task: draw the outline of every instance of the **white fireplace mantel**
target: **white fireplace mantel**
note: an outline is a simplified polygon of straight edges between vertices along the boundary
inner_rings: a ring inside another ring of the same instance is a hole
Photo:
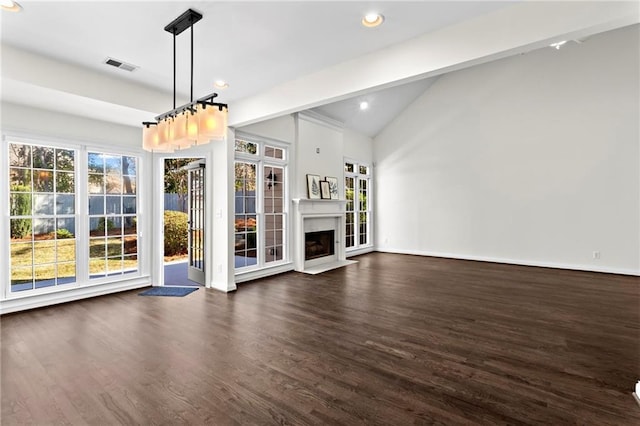
[[[294,265],[296,271],[310,273],[316,273],[332,269],[343,266],[352,262],[346,261],[345,246],[345,216],[346,200],[302,199],[293,199],[293,237],[294,235],[293,254]],[[325,264],[309,268],[308,263],[305,268],[304,248],[305,230],[305,221],[311,221],[315,219],[335,219],[335,251],[336,255],[334,259]]]
[[[333,214],[338,213],[345,214],[346,200],[312,199],[293,199],[292,201],[294,205],[294,213],[305,214],[324,214],[328,213]]]

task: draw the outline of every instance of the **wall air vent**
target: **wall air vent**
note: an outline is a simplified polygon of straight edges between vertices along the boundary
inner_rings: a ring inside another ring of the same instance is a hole
[[[111,58],[107,58],[104,62],[106,64],[123,70],[131,72],[138,68],[137,66],[130,64]]]

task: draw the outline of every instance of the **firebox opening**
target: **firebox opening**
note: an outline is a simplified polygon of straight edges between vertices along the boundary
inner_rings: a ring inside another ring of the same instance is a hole
[[[327,231],[309,232],[305,233],[305,260],[310,260],[320,258],[320,257],[331,256],[335,254],[334,230],[325,230]]]

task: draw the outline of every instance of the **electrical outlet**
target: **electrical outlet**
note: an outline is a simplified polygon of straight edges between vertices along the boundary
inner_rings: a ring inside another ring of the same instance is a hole
[[[600,259],[601,255],[602,254],[598,251],[593,251],[593,259]]]

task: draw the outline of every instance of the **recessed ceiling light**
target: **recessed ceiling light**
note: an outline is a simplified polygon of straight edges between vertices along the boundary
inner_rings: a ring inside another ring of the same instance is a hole
[[[562,41],[550,44],[550,45],[548,46],[553,47],[557,50],[559,50],[561,46],[568,42],[565,40],[563,41]]]
[[[368,109],[369,105],[370,104],[366,101],[363,101],[359,103],[360,110],[364,110]]]
[[[214,87],[218,88],[219,89],[225,89],[229,87],[229,85],[226,81],[222,80],[216,80],[214,83]]]
[[[0,5],[2,9],[3,10],[13,12],[18,12],[22,10],[22,6],[16,2],[11,0],[0,0]]]
[[[383,15],[378,13],[373,12],[365,15],[362,19],[361,23],[366,27],[376,27],[380,25],[384,22],[384,17]]]

